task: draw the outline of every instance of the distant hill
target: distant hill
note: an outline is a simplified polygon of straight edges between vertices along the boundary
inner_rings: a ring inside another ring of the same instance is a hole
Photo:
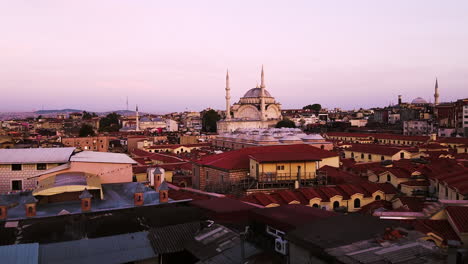
[[[50,114],[54,114],[69,113],[78,112],[82,112],[82,110],[72,109],[64,109],[60,110],[43,110],[35,111],[34,113],[39,115]]]

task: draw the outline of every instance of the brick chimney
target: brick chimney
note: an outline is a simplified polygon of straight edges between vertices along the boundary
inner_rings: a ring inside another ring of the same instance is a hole
[[[160,167],[156,167],[153,173],[154,190],[156,190],[156,192],[161,184],[163,173]]]
[[[0,196],[0,220],[3,220],[7,218],[8,205],[9,205],[7,201]]]
[[[25,206],[26,213],[26,217],[32,217],[36,216],[36,205],[38,201],[32,194],[26,198],[24,202]]]
[[[159,192],[159,202],[162,203],[167,203],[169,198],[168,195],[168,191],[169,189],[166,181],[163,181],[159,187],[157,191]]]
[[[81,200],[81,211],[83,212],[87,212],[91,210],[91,200],[93,196],[87,189],[86,187],[82,193],[81,193],[79,197]]]
[[[142,185],[144,184],[138,183],[135,189],[134,196],[134,205],[136,206],[140,206],[144,204],[144,196],[145,186]]]

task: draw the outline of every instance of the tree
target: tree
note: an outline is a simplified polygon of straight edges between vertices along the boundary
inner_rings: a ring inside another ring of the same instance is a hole
[[[221,118],[220,116],[215,110],[211,109],[203,113],[202,122],[202,130],[206,132],[216,132],[217,130],[217,120],[218,122]]]
[[[97,117],[97,114],[93,112],[94,113],[86,112],[88,111],[83,111],[83,117],[81,117],[85,120],[88,120],[94,118],[92,117]]]
[[[276,128],[280,128],[285,127],[290,128],[294,128],[296,127],[294,122],[291,120],[287,118],[284,118],[284,119],[280,121],[276,124]]]
[[[83,114],[82,119],[87,120],[92,119],[93,116],[91,115],[92,114],[86,111],[83,111]]]
[[[100,119],[99,124],[99,131],[104,132],[118,132],[121,127],[120,122],[120,115],[114,112],[107,115],[107,116]]]
[[[311,105],[310,104],[306,106],[303,107],[304,110],[309,109],[317,113],[322,109],[321,105],[316,103]]]
[[[83,137],[94,136],[95,134],[93,127],[87,124],[83,124],[80,129],[79,133],[79,137]]]

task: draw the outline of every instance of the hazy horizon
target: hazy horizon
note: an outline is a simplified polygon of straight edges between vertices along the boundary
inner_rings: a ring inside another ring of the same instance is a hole
[[[125,1],[121,0],[83,1],[0,1],[0,86],[3,98],[0,111],[22,111],[74,108],[98,112],[125,109],[128,95],[130,111],[138,104],[141,112],[164,113],[208,108],[225,109],[225,72],[229,67],[231,86],[231,104],[237,102],[241,96],[260,81],[260,67],[264,64],[267,90],[282,104],[282,109],[299,108],[307,104],[320,103],[324,107],[350,109],[385,106],[397,102],[397,95],[401,94],[407,103],[419,95],[428,101],[433,101],[435,77],[439,80],[440,97],[442,102],[468,97],[468,51],[468,1],[399,0],[386,2],[369,0],[355,1],[232,1]]]

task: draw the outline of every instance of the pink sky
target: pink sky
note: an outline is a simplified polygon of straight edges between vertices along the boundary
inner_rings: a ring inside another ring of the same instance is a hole
[[[0,85],[2,97],[0,111],[28,111],[41,109],[74,108],[98,111],[125,109],[125,100],[128,95],[131,108],[138,103],[141,111],[162,113],[171,111],[200,110],[206,107],[224,109],[224,85],[226,67],[230,70],[232,103],[259,82],[261,64],[265,65],[267,90],[286,108],[298,108],[311,103],[320,103],[326,107],[341,107],[347,109],[386,105],[397,100],[397,95],[402,94],[405,102],[419,96],[432,101],[434,81],[438,77],[442,102],[468,97],[468,1],[397,0],[389,1],[311,1],[252,1],[167,1],[145,0],[40,1],[0,0]]]

